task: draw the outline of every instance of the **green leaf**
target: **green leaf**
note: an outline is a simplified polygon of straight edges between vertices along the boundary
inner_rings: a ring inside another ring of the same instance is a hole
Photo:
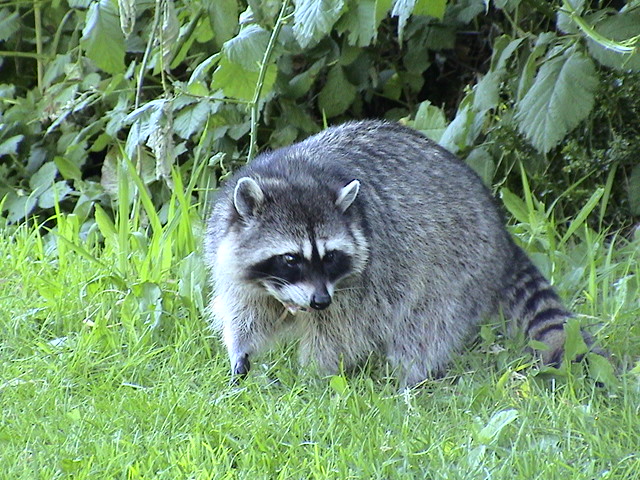
[[[16,135],[9,138],[0,144],[0,157],[7,155],[16,155],[19,144],[24,139],[24,135]]]
[[[282,0],[247,0],[246,2],[249,7],[246,12],[241,15],[241,22],[242,24],[246,13],[251,13],[252,23],[256,23],[270,30],[274,27],[282,6]]]
[[[6,8],[2,8],[0,11],[0,41],[5,41],[9,39],[20,27],[20,16],[18,10],[12,11]]]
[[[82,179],[82,174],[80,169],[77,165],[67,158],[60,156],[54,157],[54,162],[57,168],[60,173],[65,179],[80,180]]]
[[[527,37],[522,37],[512,40],[508,35],[504,35],[497,38],[494,42],[493,51],[490,70],[502,70],[506,68],[506,63],[526,38]]]
[[[128,192],[133,192],[135,189],[134,179],[121,172],[122,162],[119,151],[113,149],[106,153],[101,172],[100,184],[106,193],[119,201],[129,201]],[[148,154],[147,150],[143,150],[141,156],[137,160],[142,170],[141,174],[146,183],[155,179],[156,161]],[[123,185],[126,181],[128,185]]]
[[[557,17],[556,24],[559,30],[564,33],[571,34],[576,34],[579,30],[576,24],[572,19],[570,14],[562,9],[557,12]],[[580,14],[583,12],[585,0],[568,0],[568,2],[576,13]]]
[[[83,46],[86,50],[86,54],[99,68],[108,73],[114,74],[124,72],[124,66],[125,44],[116,7],[113,0],[101,0],[90,5],[81,41]]]
[[[8,209],[7,220],[11,223],[17,222],[26,217],[34,209],[37,204],[38,197],[33,194],[27,196],[25,195],[18,195],[11,191],[7,196],[3,206]]]
[[[542,352],[550,350],[550,346],[547,344],[541,341],[531,339],[528,343],[527,342],[528,347],[536,351],[540,351]]]
[[[402,89],[403,85],[400,77],[398,73],[392,70],[382,71],[381,80],[384,82],[382,86],[383,87],[382,92],[384,97],[394,100],[398,100],[402,93]]]
[[[253,100],[256,85],[259,75],[259,71],[249,71],[241,67],[242,66],[232,62],[225,57],[223,57],[213,75],[211,81],[212,89],[222,89],[226,96],[240,100],[249,101]],[[267,68],[264,81],[264,85],[261,94],[261,99],[271,92],[277,75],[277,69],[274,63]]]
[[[619,384],[618,378],[616,376],[614,367],[610,361],[604,356],[594,353],[587,353],[586,358],[588,365],[589,376],[598,382],[600,382],[605,385],[612,386]]]
[[[533,49],[529,55],[521,74],[518,82],[517,99],[517,103],[524,97],[531,87],[534,81],[534,78],[538,64],[538,58],[544,53],[551,42],[556,40],[555,34],[550,32],[546,32],[538,36]]]
[[[627,190],[630,210],[633,215],[640,215],[640,165],[636,165],[632,170],[630,175],[628,179],[628,185]]]
[[[474,471],[480,467],[484,462],[486,454],[487,447],[483,444],[475,447],[470,450],[467,456],[467,464],[472,471]]]
[[[467,96],[461,104],[455,117],[448,125],[439,142],[444,147],[453,153],[456,153],[472,145],[482,130],[484,119],[484,112],[478,112],[471,107],[469,102],[473,100],[473,96]]]
[[[477,438],[478,442],[484,445],[488,445],[498,438],[503,429],[518,418],[518,411],[514,409],[508,409],[495,413],[488,422],[486,426],[479,432]]]
[[[135,158],[135,148],[145,142],[153,132],[157,131],[163,127],[164,106],[167,100],[163,99],[158,99],[149,102],[130,113],[125,120],[127,122],[132,122],[125,147],[125,152],[129,158]]]
[[[83,459],[79,458],[63,458],[59,460],[60,469],[67,475],[77,472],[82,468],[84,464]]]
[[[182,138],[187,139],[195,132],[201,130],[207,119],[210,111],[210,104],[208,100],[202,100],[194,104],[189,105],[179,111],[174,120],[173,126],[175,133]]]
[[[563,245],[573,234],[580,226],[584,224],[587,218],[596,206],[604,193],[604,187],[599,187],[594,192],[586,203],[581,209],[580,211],[572,221],[558,245]]]
[[[508,11],[512,11],[518,7],[522,0],[494,0],[495,6],[499,9],[503,9]],[[485,0],[488,5],[488,0]]]
[[[298,0],[295,5],[293,31],[300,45],[305,48],[317,42],[329,33],[334,25],[341,15],[344,5],[344,0]]]
[[[95,203],[95,219],[99,229],[102,234],[105,238],[111,238],[115,239],[117,236],[117,231],[114,223],[108,215],[99,204]]]
[[[15,99],[16,87],[15,85],[4,84],[0,84],[0,97],[2,97],[4,101],[11,100]]]
[[[342,67],[338,66],[334,66],[328,73],[327,80],[323,88],[318,95],[318,105],[320,109],[329,118],[344,113],[354,101],[356,96],[356,87],[349,83],[343,71]]]
[[[378,26],[391,7],[391,0],[359,0],[354,4],[350,4],[350,9],[340,20],[336,28],[341,33],[348,31],[349,33],[347,38],[350,45],[362,47],[369,46],[377,37]]]
[[[529,223],[529,211],[524,201],[509,190],[505,187],[500,190],[500,196],[505,206],[510,213],[515,217],[518,222],[523,223]]]
[[[446,118],[443,111],[426,100],[420,104],[414,120],[411,124],[413,128],[419,131],[429,138],[436,142],[440,140],[447,126]]]
[[[494,343],[496,340],[496,335],[494,329],[490,326],[485,324],[481,326],[480,332],[480,336],[484,343],[489,344]]]
[[[465,160],[465,161],[482,179],[486,186],[491,186],[496,167],[494,159],[485,148],[479,147],[471,151]]]
[[[442,20],[445,12],[447,0],[416,0],[413,12],[414,15],[421,15],[430,16]]]
[[[220,49],[223,43],[232,38],[235,34],[238,28],[239,8],[237,0],[217,0],[209,3],[208,11],[211,24],[214,34],[215,45]]]
[[[332,390],[333,390],[340,395],[346,395],[349,391],[349,385],[347,379],[342,375],[335,375],[330,378],[329,384]]]
[[[58,172],[57,168],[54,162],[49,161],[42,165],[38,171],[30,178],[29,185],[36,196],[40,194],[53,185],[56,176]]]
[[[569,363],[573,361],[579,356],[588,352],[588,348],[583,337],[578,319],[570,317],[564,327],[566,334],[566,338],[564,346],[564,362]]]
[[[53,208],[57,202],[61,202],[71,191],[72,193],[72,188],[68,185],[66,181],[57,181],[49,188],[40,194],[38,201],[38,205],[42,208]]]
[[[444,16],[447,0],[394,0],[391,16],[398,17],[398,29],[399,41],[402,42],[404,30],[408,20],[411,15],[417,15],[433,17],[441,20]]]
[[[311,87],[320,71],[325,66],[325,59],[321,57],[321,59],[312,64],[307,70],[295,76],[285,85],[281,89],[283,95],[292,98],[299,98],[309,93]]]
[[[539,237],[539,242],[546,253],[538,252],[532,252],[528,254],[531,260],[545,278],[551,278],[554,272],[553,263],[547,252],[550,248],[549,242],[542,236]],[[542,229],[536,227],[542,223],[539,215],[536,215],[537,212],[533,212],[531,216],[530,225],[531,225],[530,230],[534,231]]]
[[[133,285],[131,289],[137,300],[137,306],[145,324],[153,328],[157,327],[160,323],[163,311],[162,306],[163,306],[162,291],[157,284],[150,282],[141,282]]]
[[[432,51],[437,51],[453,49],[456,41],[456,29],[453,25],[440,22],[432,18],[423,16],[414,16],[407,29],[407,37],[406,48],[406,52],[402,58],[404,66],[411,71],[419,71],[421,74],[432,62]]]
[[[449,14],[459,22],[466,24],[471,22],[475,18],[486,10],[485,0],[458,0],[453,3]]]
[[[243,28],[237,36],[225,43],[224,47],[224,51],[230,62],[237,64],[246,70],[251,71],[259,71],[270,37],[270,33],[258,25],[250,25]]]
[[[211,68],[217,65],[221,57],[221,53],[217,53],[212,55],[201,62],[193,71],[188,82],[188,86],[202,79],[208,72]]]
[[[591,112],[594,102],[594,93],[598,85],[598,77],[593,62],[578,50],[571,50],[561,55],[547,60],[540,69],[531,88],[517,105],[515,118],[520,132],[526,136],[538,151],[545,153],[554,147]]]
[[[491,109],[497,106],[500,101],[500,89],[505,70],[494,70],[488,72],[476,85],[473,105],[475,110],[481,111]]]
[[[607,17],[604,21],[595,26],[595,31],[603,37],[612,40],[620,42],[631,38],[640,35],[640,11],[637,9],[632,11],[623,12],[619,14]],[[590,37],[586,40],[589,52],[598,62],[605,66],[622,70],[627,70],[640,71],[640,42],[636,43],[635,51],[631,54],[620,53],[605,47]]]

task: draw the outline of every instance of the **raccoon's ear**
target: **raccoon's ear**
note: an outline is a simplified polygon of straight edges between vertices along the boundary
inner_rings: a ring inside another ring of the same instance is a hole
[[[360,183],[358,180],[353,180],[343,188],[339,190],[337,199],[335,203],[338,208],[344,213],[354,201],[359,191]]]
[[[238,180],[235,189],[233,199],[235,208],[240,216],[246,218],[255,215],[258,208],[264,201],[264,193],[256,181],[249,177],[243,177]]]

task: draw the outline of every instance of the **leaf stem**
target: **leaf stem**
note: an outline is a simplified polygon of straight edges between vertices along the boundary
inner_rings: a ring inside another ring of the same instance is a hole
[[[572,6],[569,1],[563,0],[563,8],[561,9],[567,13],[579,28],[586,36],[603,47],[616,52],[626,54],[632,54],[637,50],[637,45],[640,41],[640,34],[622,41],[615,41],[600,34],[590,25],[586,22]]]
[[[31,58],[39,61],[45,58],[37,53],[30,52],[10,51],[4,51],[0,50],[0,57],[6,57],[27,58]],[[40,63],[37,64],[40,65]]]
[[[140,104],[144,80],[144,76],[154,42],[156,34],[159,28],[160,21],[161,5],[162,0],[156,0],[152,28],[150,29],[149,36],[139,71],[137,82],[134,104],[134,110],[138,109]],[[137,158],[135,159],[135,163],[139,176],[142,172],[142,154],[141,147],[139,144],[136,149],[137,153]],[[134,122],[131,127],[132,128],[140,129],[140,126],[138,122]]]
[[[161,0],[157,0],[156,5],[152,27],[149,33],[149,37],[147,43],[140,68],[138,78],[134,106],[134,110],[139,107],[141,98],[144,75],[149,59],[155,38],[156,32],[158,31],[160,20]]]
[[[42,59],[42,52],[43,48],[42,41],[42,18],[41,13],[40,0],[36,0],[34,3],[34,18],[36,38],[36,52],[37,56],[36,60],[37,64],[37,79],[38,89],[41,94],[43,91],[43,83],[44,71]]]
[[[289,0],[284,0],[277,20],[271,35],[262,60],[258,78],[254,92],[253,99],[251,103],[251,119],[250,146],[247,160],[251,162],[257,151],[257,135],[258,119],[260,112],[260,105],[259,100],[264,84],[264,80],[266,75],[266,71],[269,65],[269,61],[281,29],[286,20],[285,13],[289,4]]]
[[[60,22],[55,34],[50,52],[51,58],[55,58],[59,43],[66,23],[69,19],[74,14],[74,10],[69,10],[64,16]]]

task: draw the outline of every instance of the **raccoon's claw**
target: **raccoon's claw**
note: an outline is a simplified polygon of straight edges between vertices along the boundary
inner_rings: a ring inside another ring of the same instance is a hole
[[[242,379],[246,377],[250,369],[250,362],[247,353],[246,355],[241,356],[235,364],[232,369],[232,384],[237,384],[241,378]]]

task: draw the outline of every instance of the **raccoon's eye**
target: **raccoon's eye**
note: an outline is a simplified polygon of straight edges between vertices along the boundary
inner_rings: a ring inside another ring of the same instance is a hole
[[[322,260],[325,265],[335,265],[340,263],[344,263],[348,258],[343,252],[335,250],[330,251],[326,252]]]
[[[281,257],[286,266],[291,267],[295,267],[299,265],[301,261],[300,257],[298,255],[290,254],[285,254],[281,256]]]
[[[328,277],[333,281],[342,277],[349,273],[351,266],[351,260],[349,256],[343,252],[338,250],[327,251],[322,260],[324,270]]]

